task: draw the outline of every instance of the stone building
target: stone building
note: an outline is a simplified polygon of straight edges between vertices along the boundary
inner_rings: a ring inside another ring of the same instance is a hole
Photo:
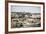
[[[22,23],[23,25],[26,24],[24,25],[28,24],[26,25],[30,24],[30,25],[34,23],[38,23],[39,25],[41,18],[41,17],[40,13],[30,13],[18,12],[11,12],[11,13],[12,25],[13,26],[17,23]]]

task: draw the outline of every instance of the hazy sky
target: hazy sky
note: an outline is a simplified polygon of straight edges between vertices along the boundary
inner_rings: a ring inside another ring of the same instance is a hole
[[[11,11],[14,12],[25,12],[36,13],[40,13],[41,9],[41,7],[31,6],[18,6],[12,5],[11,7]]]

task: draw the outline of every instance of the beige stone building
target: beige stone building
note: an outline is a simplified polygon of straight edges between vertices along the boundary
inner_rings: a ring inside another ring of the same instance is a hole
[[[12,26],[16,24],[17,23],[29,24],[38,23],[40,23],[41,17],[40,13],[22,13],[12,12],[11,15],[12,22]]]

